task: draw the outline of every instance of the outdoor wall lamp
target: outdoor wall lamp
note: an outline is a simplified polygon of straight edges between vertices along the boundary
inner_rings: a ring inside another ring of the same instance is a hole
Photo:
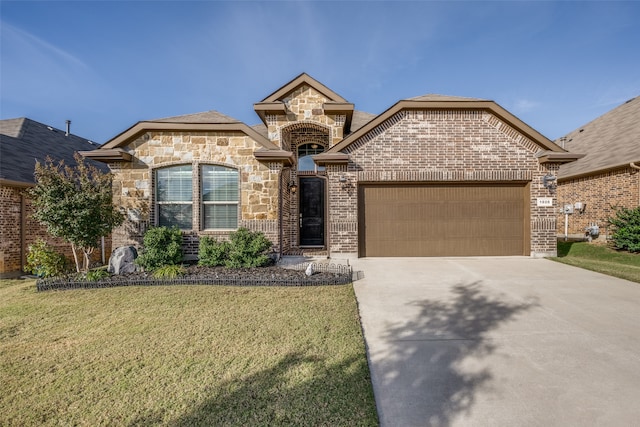
[[[297,191],[297,185],[292,181],[289,185],[289,189],[292,194],[295,194]]]
[[[339,179],[339,182],[343,183],[343,184],[347,182],[347,180],[345,176],[341,176]]]
[[[551,174],[546,175],[542,177],[542,182],[544,187],[551,191],[556,188],[557,185],[555,181],[556,181],[556,177]]]

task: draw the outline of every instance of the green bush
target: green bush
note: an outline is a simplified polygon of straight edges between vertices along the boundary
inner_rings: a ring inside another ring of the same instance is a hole
[[[201,238],[199,248],[199,265],[212,267],[213,266],[225,266],[231,268],[242,268],[259,267],[268,265],[271,261],[266,252],[271,248],[272,244],[261,232],[252,232],[245,228],[240,228],[236,231],[231,233],[229,242],[223,241],[219,242],[212,238],[205,236]]]
[[[102,268],[93,269],[86,272],[85,277],[87,281],[98,281],[102,279],[106,278],[110,276],[109,272],[107,271],[105,267],[100,267]]]
[[[150,228],[145,234],[143,240],[143,250],[141,255],[137,258],[135,262],[146,270],[153,270],[166,265],[173,265],[180,264],[183,258],[182,243],[182,233],[179,228],[162,226]]]
[[[37,276],[43,278],[59,276],[64,274],[67,269],[67,258],[62,254],[57,252],[42,239],[38,239],[36,242],[28,247],[27,262],[25,269]]]
[[[231,244],[226,241],[219,242],[215,239],[208,236],[204,236],[200,239],[198,257],[199,259],[198,264],[202,266],[212,267],[219,266],[223,266],[228,258],[231,248]]]
[[[616,209],[616,216],[608,220],[613,227],[613,233],[612,238],[616,249],[625,250],[631,252],[640,252],[640,206],[634,209],[620,208]]]
[[[271,247],[272,243],[260,232],[252,232],[245,228],[239,228],[237,231],[230,234],[230,251],[224,265],[230,268],[257,267],[268,265],[270,260],[266,253]]]
[[[186,274],[186,269],[181,265],[166,265],[156,269],[153,273],[153,277],[159,279],[163,278],[170,279],[174,279],[178,277]]]

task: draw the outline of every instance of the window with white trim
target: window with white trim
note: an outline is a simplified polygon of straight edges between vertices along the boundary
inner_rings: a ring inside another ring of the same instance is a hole
[[[176,226],[182,229],[236,229],[238,225],[239,183],[239,175],[238,170],[229,167],[214,165],[204,165],[194,170],[199,174],[197,182],[201,183],[199,197],[194,193],[193,180],[194,168],[190,165],[180,165],[156,169],[155,174],[155,195],[157,226]],[[200,210],[200,224],[195,224],[193,212],[196,200]]]

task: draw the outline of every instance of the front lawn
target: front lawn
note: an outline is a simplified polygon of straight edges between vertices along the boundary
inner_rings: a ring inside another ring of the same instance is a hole
[[[215,426],[234,425],[377,425],[377,417],[354,294],[352,286],[280,287],[158,286],[44,292],[36,293],[34,281],[0,281],[0,408],[0,426],[66,425],[128,425]]]
[[[626,252],[618,251],[600,245],[592,244],[585,242],[558,242],[558,257],[552,259],[556,261],[590,270],[640,283],[640,254],[634,254]]]

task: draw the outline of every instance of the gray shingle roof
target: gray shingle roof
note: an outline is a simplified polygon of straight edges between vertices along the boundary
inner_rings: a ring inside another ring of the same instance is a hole
[[[179,123],[208,123],[212,124],[235,123],[240,123],[240,121],[232,117],[226,115],[214,110],[192,114],[150,120],[150,122]]]
[[[14,119],[0,120],[0,179],[20,182],[28,184],[34,183],[34,171],[36,159],[42,163],[48,155],[55,161],[64,160],[67,165],[76,165],[73,156],[76,151],[96,149],[99,145],[88,140],[72,134],[65,136],[65,131],[43,124],[27,118],[18,118]],[[104,171],[108,171],[106,165],[94,162],[89,162]]]
[[[464,97],[446,95],[434,94],[428,94],[420,96],[405,99],[411,101],[487,101],[483,99]]]
[[[564,148],[571,152],[577,152],[586,154],[584,158],[561,166],[559,173],[559,178],[567,178],[573,176],[584,175],[640,161],[640,95],[630,100],[561,138],[555,141],[558,145],[562,146],[564,141]]]

